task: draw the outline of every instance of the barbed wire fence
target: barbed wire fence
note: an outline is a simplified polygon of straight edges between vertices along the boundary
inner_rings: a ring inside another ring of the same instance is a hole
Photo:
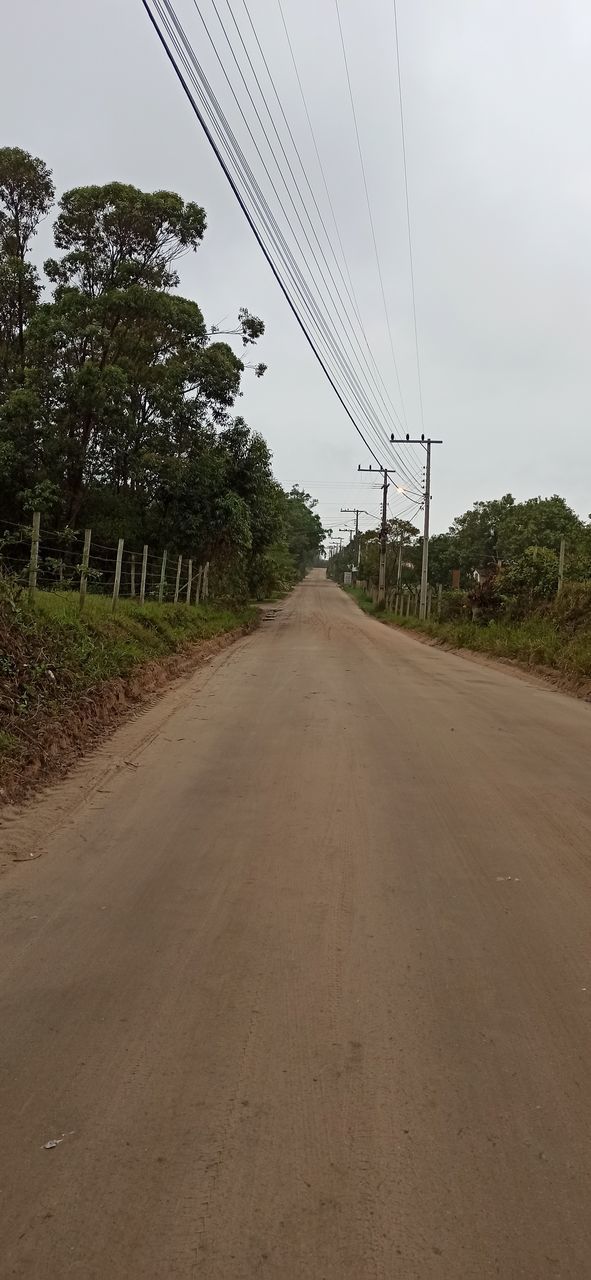
[[[28,590],[29,599],[33,602],[38,591],[61,592],[78,592],[80,609],[84,610],[87,594],[94,594],[110,598],[115,613],[120,597],[131,600],[142,606],[148,602],[198,604],[209,599],[209,562],[181,555],[170,556],[168,549],[152,550],[148,544],[136,549],[126,547],[123,539],[119,539],[116,546],[94,542],[91,528],[81,532],[70,528],[44,531],[40,513],[34,512],[30,525],[5,520],[0,526],[0,574]]]

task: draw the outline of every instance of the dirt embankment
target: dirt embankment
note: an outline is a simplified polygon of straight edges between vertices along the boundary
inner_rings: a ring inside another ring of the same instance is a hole
[[[57,614],[54,600],[46,612],[42,606],[35,610],[5,593],[0,599],[0,805],[20,799],[39,786],[65,774],[77,759],[107,736],[121,720],[137,711],[143,704],[258,625],[260,614],[255,608],[232,612],[221,610],[193,611],[189,623],[179,611],[157,612],[125,611],[115,622],[101,606],[91,604],[84,621],[76,617],[68,601],[64,616]]]

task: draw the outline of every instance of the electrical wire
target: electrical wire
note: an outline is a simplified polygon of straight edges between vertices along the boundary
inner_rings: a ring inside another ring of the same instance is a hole
[[[301,329],[347,415],[374,459],[381,465],[380,459],[358,423],[355,410],[347,400],[347,394],[359,402],[356,390],[348,378],[348,392],[344,390],[334,369],[334,362],[345,374],[342,357],[314,303],[297,267],[283,235],[237,142],[168,0],[151,0],[161,22],[161,27],[146,0],[141,1],[164,49],[268,263]],[[239,186],[239,179],[243,183],[279,261],[286,267],[291,284],[299,298],[299,307],[273,255]],[[196,100],[172,50],[172,45],[197,94],[201,107]],[[304,317],[306,313],[316,332],[316,338],[311,335]],[[198,74],[197,79],[192,68],[192,62]],[[375,446],[381,448],[381,441]]]
[[[360,426],[351,405],[351,399],[360,407],[364,416],[370,418],[367,428],[380,453],[384,447],[383,432],[356,374],[347,363],[311,293],[243,153],[197,60],[171,4],[166,0],[153,2],[161,23],[193,84],[219,141],[219,146],[192,94],[169,44],[146,0],[141,1],[154,28],[238,200],[293,313],[350,420],[376,461],[378,457]],[[286,284],[239,189],[238,184],[221,152],[222,146],[255,205],[258,216],[269,239],[288,274],[291,285],[317,334],[316,342],[311,335],[290,289]],[[345,392],[334,365],[347,385]],[[199,78],[196,82],[191,70],[196,70]]]
[[[416,360],[419,400],[421,429],[424,433],[424,420],[422,386],[418,336],[412,240],[407,167],[405,126],[401,73],[397,5],[397,0],[393,0],[395,40],[401,132],[406,212],[409,254],[413,318]]]
[[[332,289],[303,221],[282,167],[278,162],[259,110],[252,94],[220,13],[217,0],[210,0],[232,59],[237,70],[294,213],[323,283],[334,314],[331,324],[340,329],[355,359],[360,361],[353,348],[353,343],[344,330],[343,315],[348,324],[370,377],[373,376],[350,318],[349,312],[334,276],[302,195],[292,167],[233,11],[228,0],[226,5],[244,51],[267,114],[269,118],[300,202],[332,283]],[[210,29],[196,0],[192,0],[203,27],[204,31],[229,88],[291,234],[302,257],[306,256],[259,146]],[[360,394],[365,412],[372,418],[380,436],[382,449],[391,451],[390,434],[380,421],[379,413],[372,404],[356,371],[354,375],[358,404]],[[333,289],[337,291],[338,305],[334,298]],[[374,378],[377,394],[381,394]]]
[[[323,183],[346,274],[345,278],[336,254],[322,213],[281,99],[272,73],[246,0],[241,1],[272,88],[304,178],[349,301],[357,318],[373,371],[370,370],[365,355],[364,361],[384,408],[388,411],[384,392],[396,420],[400,423],[400,417],[390,397],[369,343],[347,260],[327,181],[296,61],[294,52],[281,0],[277,1],[287,42]],[[261,94],[264,100],[262,89],[230,5],[230,0],[226,1]],[[268,112],[277,133],[268,105]],[[279,138],[284,156],[285,151]],[[290,165],[290,171],[295,179]]]
[[[331,216],[351,292],[350,296],[368,348],[368,353],[384,392],[394,414],[398,417],[398,412],[393,403],[370,346],[363,322],[360,308],[347,260],[341,234],[329,188],[325,170],[322,160],[296,59],[292,41],[287,24],[283,7],[282,0],[277,0],[279,10],[296,79],[305,113]],[[242,1],[246,7],[246,0]]]
[[[378,275],[392,356],[405,425],[407,424],[406,412],[400,382],[398,367],[395,354],[390,319],[381,267],[369,192],[359,130],[345,41],[340,12],[339,0],[335,0],[335,7],[345,70],[353,119],[365,195]]]

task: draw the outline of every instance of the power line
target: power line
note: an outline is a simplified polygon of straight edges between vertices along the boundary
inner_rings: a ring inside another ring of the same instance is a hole
[[[343,324],[343,317],[350,330],[370,378],[387,413],[387,407],[352,323],[348,308],[336,281],[302,194],[292,166],[229,0],[224,0],[283,156],[296,193],[332,284],[331,288],[295,201],[283,168],[278,162],[266,128],[231,41],[216,0],[210,0],[229,51],[247,95],[291,206],[324,284],[334,315],[332,322],[338,326],[360,370],[360,375],[351,369],[358,394],[361,398],[365,412],[372,417],[381,441],[381,448],[393,454],[390,431],[386,430],[360,378],[364,378],[357,354]],[[301,256],[305,259],[305,255],[288,213],[264,158],[210,29],[196,1],[192,0],[204,30],[277,201]],[[247,14],[303,173],[308,185],[329,244],[330,238],[306,173],[254,26],[247,10]],[[399,465],[404,468],[406,463],[399,457]],[[331,250],[338,270],[339,266],[331,246]],[[335,301],[333,290],[337,295],[340,306]],[[346,292],[347,286],[343,276],[340,272]]]
[[[357,296],[348,263],[338,222],[336,216],[325,171],[304,90],[290,34],[285,16],[282,0],[277,0],[279,11],[299,91],[307,121],[325,192],[331,216],[350,289],[350,296],[359,322],[361,327],[370,358],[388,401],[394,413],[398,418],[398,413],[390,396],[370,346],[365,329]],[[246,0],[242,1],[246,9]]]
[[[152,24],[170,62],[213,151],[233,191],[277,282],[280,287],[297,322],[338,399],[356,431],[363,440],[371,455],[379,464],[380,460],[356,420],[354,413],[345,398],[346,393],[338,385],[338,377],[331,371],[326,357],[319,348],[317,342],[310,333],[271,253],[238,185],[230,167],[232,153],[227,138],[232,142],[232,136],[225,120],[226,136],[224,140],[224,126],[216,122],[215,109],[207,102],[207,91],[202,89],[190,74],[190,61],[188,66],[170,23],[180,31],[203,80],[207,84],[206,78],[168,1],[152,0],[153,5],[173,45],[193,83],[202,105],[199,106],[172,50],[150,7],[148,0],[142,0],[142,4]],[[268,210],[271,220],[271,232],[267,218],[268,206],[253,175],[256,202],[256,186],[260,194],[262,205],[258,209],[259,216],[280,258],[285,266],[285,258],[274,232],[272,216]],[[240,173],[240,149],[234,138],[232,145],[235,145],[239,163],[238,172]],[[230,158],[230,164],[224,157],[221,147],[224,146]],[[249,178],[247,171],[246,180],[243,173],[242,178],[248,190]],[[210,120],[212,126],[208,125],[204,110],[205,110]],[[304,301],[304,306],[310,314],[310,308]],[[168,13],[170,21],[167,20],[163,5]],[[284,246],[285,241],[277,227]],[[220,108],[220,118],[224,118]],[[216,142],[215,133],[220,141]],[[320,326],[316,323],[317,331]],[[300,300],[302,296],[300,288]]]
[[[346,75],[360,163],[371,231],[374,250],[391,351],[402,408],[403,417],[406,425],[406,413],[402,393],[398,368],[394,348],[391,326],[378,250],[364,161],[350,74],[339,5],[339,0],[335,0],[335,6]]]
[[[330,197],[329,202],[337,236],[343,257],[347,278],[346,280],[336,254],[321,210],[288,119],[272,73],[246,0],[241,1],[296,156],[337,269],[349,301],[355,313],[375,372],[372,371],[363,352],[362,358],[386,412],[388,408],[375,376],[383,383],[369,343],[357,301]],[[297,190],[307,217],[340,300],[344,303],[325,256],[299,188],[254,67],[230,4],[230,0],[225,0],[257,85]],[[391,400],[390,405],[396,420],[401,420]],[[345,313],[350,329],[354,332],[348,313],[345,308]],[[287,31],[280,0],[279,5],[284,27]],[[312,129],[310,118],[304,98],[307,119]],[[328,189],[323,171],[321,169],[327,193]],[[291,55],[293,61],[293,51],[289,42]],[[302,93],[301,81],[297,78]],[[361,345],[355,336],[361,352]],[[315,144],[315,138],[312,130],[312,136]]]
[[[394,451],[358,373],[335,336],[290,247],[183,29],[170,0],[152,0],[152,5],[160,20],[159,25],[146,0],[141,1],[212,148],[299,325],[343,408],[375,461],[381,464],[380,454]],[[205,23],[205,29],[281,209],[289,230],[302,256],[302,249],[284,205]],[[272,116],[268,112],[301,203],[344,311],[343,300],[310,217]],[[243,81],[276,166],[281,171],[259,112],[239,66]],[[284,185],[309,247],[313,250],[289,188],[284,180]],[[201,102],[201,111],[171,48],[171,43]],[[357,421],[357,408],[366,420],[366,430],[375,443],[375,449]],[[215,11],[235,61],[239,65],[214,0]],[[262,97],[263,91],[239,31],[240,37]],[[299,162],[303,166],[289,123],[283,113]],[[313,196],[328,241],[328,233],[317,202]],[[406,472],[411,469],[399,458],[399,466]],[[344,287],[348,291],[336,257],[333,253]],[[233,22],[237,25],[228,0],[226,0]],[[332,306],[338,312],[332,293],[329,294]],[[268,70],[278,100],[281,105],[271,74]],[[287,273],[288,284],[278,262]],[[351,347],[351,341],[345,333],[345,340]],[[195,1],[198,17],[203,18]],[[161,27],[168,34],[168,43]]]
[[[413,316],[416,361],[421,425],[421,430],[424,431],[424,421],[422,387],[418,337],[412,241],[407,167],[405,128],[402,85],[401,76],[398,25],[397,0],[393,0],[395,39],[401,130],[403,164],[409,255]]]
[[[199,93],[219,138],[241,178],[271,243],[287,271],[302,304],[318,334],[320,341],[328,350],[328,356],[337,366],[348,387],[348,392],[367,419],[367,428],[375,439],[378,450],[382,452],[384,448],[384,431],[357,377],[343,353],[286,240],[245,155],[195,54],[169,0],[156,0],[159,9],[166,8],[170,14],[171,28],[163,14],[163,20],[187,71]],[[281,207],[292,235],[293,229],[247,121],[242,113],[247,127]],[[192,64],[199,78],[196,82]],[[333,378],[339,379],[333,368]]]

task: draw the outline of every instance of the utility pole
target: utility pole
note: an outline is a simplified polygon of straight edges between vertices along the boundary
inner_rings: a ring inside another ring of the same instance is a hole
[[[355,533],[354,538],[356,546],[357,556],[356,571],[359,572],[361,553],[361,544],[359,536],[359,515],[363,509],[349,509],[341,508],[341,513],[349,513],[355,515]]]
[[[403,549],[404,533],[402,527],[400,532],[398,556],[397,571],[397,591],[400,591],[402,582],[402,565]]]
[[[427,608],[428,562],[429,527],[430,523],[430,510],[431,448],[432,444],[443,444],[442,440],[425,439],[423,434],[420,439],[410,439],[408,433],[405,438],[400,440],[391,435],[391,443],[402,444],[420,444],[426,451],[425,489],[424,496],[424,522],[422,556],[419,619],[425,619]]]
[[[380,536],[380,552],[378,586],[378,605],[385,603],[386,579],[387,527],[387,500],[389,481],[389,473],[387,468],[362,468],[359,464],[358,471],[375,473],[376,471],[383,475],[382,496],[382,512]]]

